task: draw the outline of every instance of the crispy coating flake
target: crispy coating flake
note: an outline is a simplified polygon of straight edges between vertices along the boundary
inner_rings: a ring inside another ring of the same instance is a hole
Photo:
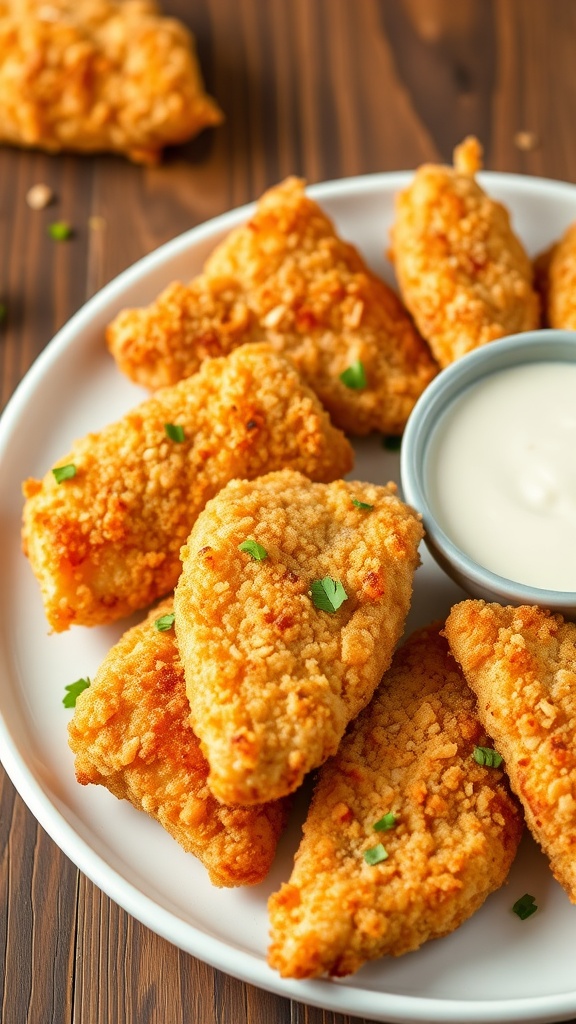
[[[124,310],[107,329],[107,342],[122,371],[146,387],[159,387],[193,373],[207,356],[222,354],[249,340],[268,340],[277,351],[289,354],[307,383],[314,390],[338,427],[356,435],[378,430],[388,434],[401,433],[413,405],[437,370],[428,350],[417,333],[396,295],[385,283],[372,274],[355,248],[338,237],[330,220],[304,190],[304,182],[292,177],[265,193],[249,223],[231,232],[208,259],[202,274],[187,285],[173,283],[148,308]],[[349,389],[339,377],[357,359],[363,363],[368,386],[361,390]]]
[[[453,654],[461,665],[468,682],[478,696],[478,713],[504,759],[511,786],[523,804],[527,825],[549,858],[553,873],[572,900],[576,904],[576,624],[564,622],[561,616],[533,607],[524,606],[516,608],[469,600],[456,605],[448,618],[445,629]]]
[[[576,330],[576,222],[570,225],[560,240],[537,258],[535,262],[536,281],[541,295],[546,325],[553,328]]]
[[[210,764],[209,786],[218,798],[227,803],[251,803],[274,799],[297,788],[306,773],[335,752],[349,721],[366,705],[389,662],[409,608],[413,573],[418,563],[417,549],[423,531],[416,513],[397,498],[395,484],[384,487],[359,483],[314,484],[288,469],[251,482],[233,481],[214,498],[199,518],[182,553],[183,569],[175,595],[176,631],[189,689],[191,719]],[[319,610],[310,599],[311,582],[328,576],[341,582],[348,597],[335,613]],[[256,539],[269,557],[259,563],[238,548],[247,539]],[[353,506],[352,497],[375,506],[370,512]]]
[[[74,443],[71,453],[57,464],[74,464],[77,475],[59,484],[50,470],[42,481],[28,480],[25,484],[23,546],[41,586],[47,618],[55,632],[75,624],[93,625],[110,622],[146,605],[174,588],[180,569],[179,551],[205,502],[233,477],[250,478],[288,466],[324,482],[349,472],[354,457],[347,439],[331,425],[315,396],[301,382],[294,368],[264,345],[244,346],[226,358],[209,360],[195,376],[163,390],[108,427]],[[184,440],[181,444],[166,436],[165,423],[183,427]]]
[[[481,148],[476,139],[469,138],[455,150],[455,168],[430,164],[420,167],[411,185],[397,197],[396,220],[392,230],[392,253],[402,296],[422,335],[428,342],[437,361],[444,367],[469,351],[503,336],[536,328],[539,324],[539,299],[532,285],[532,267],[521,243],[512,230],[508,212],[503,206],[486,195],[473,176],[481,164]]]
[[[161,632],[154,627],[155,619],[173,611],[172,597],[153,610],[142,623],[127,631],[107,655],[89,689],[80,694],[69,728],[69,743],[76,757],[75,766],[78,783],[103,785],[119,799],[126,799],[158,821],[186,851],[196,855],[207,868],[212,883],[219,886],[257,885],[267,875],[286,819],[287,801],[249,808],[227,808],[217,802],[207,787],[208,766],[188,722],[189,712],[185,683],[173,630]]]
[[[187,140],[206,126],[218,124],[223,117],[216,103],[205,93],[192,37],[184,25],[174,19],[161,17],[154,0],[0,0],[0,141],[55,152],[66,150],[89,152],[105,150],[123,153],[136,162],[153,163],[161,157],[163,146]]]
[[[522,831],[521,817],[508,792],[502,772],[476,764],[471,755],[475,746],[488,743],[475,714],[475,701],[436,626],[415,633],[397,653],[371,704],[354,724],[335,756],[321,770],[290,881],[269,899],[272,940],[268,960],[284,977],[342,976],[358,969],[367,960],[410,952],[429,939],[448,934],[464,922],[507,877]],[[374,866],[365,862],[363,854],[381,842],[389,857]],[[391,811],[396,817],[396,825],[388,831],[376,832],[373,825]]]

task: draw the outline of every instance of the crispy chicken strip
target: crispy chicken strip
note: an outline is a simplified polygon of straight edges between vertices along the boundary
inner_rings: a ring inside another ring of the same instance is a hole
[[[304,182],[291,177],[263,195],[249,223],[231,232],[208,259],[202,274],[187,285],[172,283],[149,308],[123,310],[107,330],[108,344],[121,369],[139,383],[153,388],[173,382],[196,371],[206,357],[226,352],[250,340],[267,339],[277,351],[289,354],[307,383],[315,391],[336,424],[353,435],[377,430],[391,434],[401,433],[413,405],[438,369],[394,292],[369,270],[356,249],[338,237],[330,220],[304,190]],[[339,376],[360,360],[365,378],[347,386]]]
[[[233,481],[212,500],[199,518],[182,553],[183,569],[175,595],[176,631],[189,690],[192,723],[210,765],[209,784],[216,797],[226,803],[250,804],[275,799],[297,788],[305,774],[335,752],[349,721],[365,706],[389,663],[409,608],[413,574],[418,562],[417,548],[423,532],[418,516],[396,497],[396,487],[357,483],[316,484],[288,469],[253,481]],[[312,586],[324,579],[330,592],[338,582],[343,603],[319,607],[310,594]],[[261,562],[238,547],[253,539],[267,553]],[[372,507],[356,507],[355,500]]]
[[[501,771],[476,764],[472,757],[474,747],[488,742],[476,717],[474,699],[436,626],[415,633],[396,655],[373,700],[354,725],[335,756],[321,770],[290,881],[269,899],[272,939],[268,963],[286,977],[343,976],[360,968],[365,961],[388,955],[398,956],[418,948],[425,941],[450,933],[479,908],[489,894],[503,884],[514,857],[522,830],[521,816],[509,794]]]
[[[47,618],[54,631],[66,630],[71,624],[95,625],[113,621],[147,605],[174,588],[180,569],[179,551],[205,502],[233,477],[253,478],[276,468],[291,467],[324,482],[348,473],[353,463],[353,453],[345,437],[333,427],[315,396],[302,384],[294,368],[264,345],[246,346],[227,357],[208,361],[197,375],[161,391],[110,426],[75,443],[70,453],[57,463],[75,467],[75,476],[58,483],[52,470],[42,479],[25,482],[23,546],[41,586]]]
[[[392,254],[402,296],[422,335],[428,342],[437,361],[444,367],[469,351],[503,336],[539,327],[539,299],[532,285],[532,267],[520,241],[513,232],[507,210],[499,203],[488,197],[475,180],[475,172],[480,169],[482,150],[476,139],[468,138],[454,152],[455,169],[430,163],[419,168],[412,184],[397,197],[396,220],[392,230]]]
[[[537,258],[535,262],[536,281],[541,295],[546,325],[553,328],[576,330],[576,222],[570,225],[560,240]]]
[[[89,152],[108,150],[125,154],[136,162],[153,163],[160,158],[164,146],[189,139],[206,126],[217,124],[223,119],[217,104],[205,93],[192,36],[181,22],[160,16],[158,5],[151,0],[0,0],[0,141],[57,152],[63,150]]]
[[[528,827],[550,860],[552,872],[576,904],[576,624],[564,622],[561,616],[533,607],[507,607],[470,600],[455,605],[444,628],[453,653],[461,665],[468,682],[478,696],[478,713],[504,760],[513,790],[522,802]]]
[[[189,710],[182,666],[178,654],[173,629],[158,631],[154,621],[173,612],[172,597],[154,609],[142,623],[127,631],[106,657],[89,689],[80,694],[69,730],[69,743],[74,753],[77,782],[103,785],[119,799],[125,799],[157,820],[184,849],[202,860],[214,885],[223,886],[250,885],[260,883],[269,870],[285,820],[288,806],[286,800],[249,808],[227,808],[218,803],[207,788],[208,765],[188,721]]]

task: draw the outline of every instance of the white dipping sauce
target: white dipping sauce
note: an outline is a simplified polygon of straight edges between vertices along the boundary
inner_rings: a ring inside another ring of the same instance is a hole
[[[526,364],[493,373],[465,390],[449,407],[433,432],[427,453],[426,478],[429,503],[442,529],[463,552],[494,573],[523,584],[546,589],[576,592],[576,363],[550,361]]]

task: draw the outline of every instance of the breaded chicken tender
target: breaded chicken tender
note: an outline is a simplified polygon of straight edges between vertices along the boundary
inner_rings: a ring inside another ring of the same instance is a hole
[[[547,326],[560,329],[576,330],[576,221],[568,227],[560,240],[537,258],[535,262],[536,283],[541,294],[544,316]]]
[[[119,366],[132,379],[150,388],[172,383],[196,371],[206,357],[222,354],[250,340],[268,340],[278,352],[289,354],[308,385],[315,391],[336,425],[350,433],[362,435],[375,429],[391,435],[401,433],[414,403],[438,369],[394,292],[371,272],[355,248],[338,237],[331,221],[305,192],[303,182],[292,177],[264,194],[248,223],[232,231],[209,257],[203,272],[188,285],[173,283],[148,308],[123,310],[108,328],[107,342]],[[341,379],[341,373],[362,363],[360,378],[348,387]]]
[[[91,152],[106,150],[124,154],[136,162],[153,163],[161,157],[163,146],[188,140],[206,126],[217,124],[223,119],[217,104],[205,93],[191,33],[178,20],[162,17],[154,0],[0,0],[0,141],[57,152],[64,150]]]
[[[216,797],[226,803],[253,804],[277,798],[299,787],[305,774],[335,752],[347,725],[369,701],[402,632],[411,597],[413,573],[418,563],[417,547],[424,531],[417,515],[397,498],[395,484],[384,487],[359,483],[313,484],[300,474],[287,469],[253,481],[233,481],[210,502],[197,521],[182,552],[183,569],[175,594],[176,632],[187,681],[192,723],[210,765],[209,785]],[[245,541],[257,542],[261,552],[240,550]],[[328,605],[320,580],[336,600]]]
[[[94,625],[111,622],[147,605],[174,588],[180,569],[179,551],[205,502],[233,477],[253,478],[274,469],[292,467],[320,481],[329,481],[350,471],[354,457],[347,439],[333,427],[314,394],[303,385],[294,368],[264,345],[246,346],[226,358],[209,360],[197,375],[161,391],[110,426],[75,443],[70,453],[57,464],[71,467],[72,477],[58,483],[52,470],[41,480],[28,480],[24,486],[23,548],[41,585],[46,615],[53,630],[59,632],[73,624]]]
[[[433,164],[420,166],[411,185],[397,197],[395,224],[392,230],[392,255],[403,299],[423,337],[427,340],[438,363],[443,367],[475,348],[504,336],[539,327],[539,299],[532,285],[533,274],[530,260],[512,229],[508,212],[501,204],[487,196],[475,179],[475,172],[480,169],[482,150],[476,139],[468,137],[454,152],[455,169]]]
[[[561,616],[533,607],[507,607],[471,600],[455,605],[444,628],[451,648],[478,700],[478,713],[503,759],[512,788],[522,803],[529,828],[549,859],[553,874],[576,904],[576,624],[564,622]]]
[[[355,722],[336,755],[321,770],[290,880],[269,901],[271,926],[270,965],[286,977],[346,976],[367,961],[387,955],[399,956],[454,930],[479,908],[489,894],[503,884],[514,857],[523,825],[500,771],[477,764],[472,757],[474,747],[488,742],[476,717],[474,699],[436,626],[414,633],[396,655],[371,704]]]
[[[80,694],[69,730],[69,743],[74,753],[77,782],[103,785],[119,799],[125,799],[157,820],[186,851],[193,854],[203,862],[214,885],[220,886],[252,885],[261,882],[270,868],[287,813],[287,801],[249,808],[227,808],[218,803],[207,788],[208,766],[188,722],[189,710],[183,672],[174,638],[174,630],[158,631],[154,622],[174,611],[171,597],[152,611],[142,623],[127,631],[107,655],[89,689]]]

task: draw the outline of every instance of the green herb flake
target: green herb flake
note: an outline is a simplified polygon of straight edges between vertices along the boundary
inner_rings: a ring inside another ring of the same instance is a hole
[[[374,509],[374,505],[364,502],[352,497],[351,501],[354,506],[362,510],[369,511]]]
[[[159,631],[162,632],[170,630],[174,626],[175,617],[174,613],[169,613],[160,617],[154,621],[155,628]]]
[[[310,587],[313,604],[319,609],[331,613],[335,613],[348,597],[341,582],[328,576],[312,582]]]
[[[366,863],[372,866],[384,861],[388,859],[389,855],[382,844],[380,843],[373,847],[365,850],[363,855]]]
[[[0,325],[6,321],[8,312],[7,307],[5,303],[0,303]]]
[[[351,389],[360,390],[367,388],[367,380],[364,368],[361,360],[356,360],[345,370],[340,375],[340,379],[345,386]]]
[[[90,677],[81,678],[70,684],[65,687],[66,694],[62,700],[62,702],[65,708],[74,708],[78,697],[82,692],[90,686]]]
[[[241,543],[238,547],[244,553],[249,554],[252,559],[259,562],[265,560],[268,556],[266,549],[256,542],[254,539],[250,538]]]
[[[401,447],[402,440],[402,436],[387,435],[382,437],[382,445],[386,450],[393,451],[399,451]]]
[[[397,816],[391,812],[386,814],[373,825],[373,829],[378,832],[383,831],[387,831],[395,827],[397,823]]]
[[[69,239],[72,237],[73,231],[69,223],[64,221],[51,223],[48,227],[48,233],[51,238],[56,241],[64,241]]]
[[[502,756],[492,748],[475,746],[473,753],[473,759],[480,765],[496,768],[500,767],[503,761]]]
[[[529,894],[525,894],[518,900],[514,904],[512,908],[513,912],[522,920],[526,919],[536,912],[538,908],[535,902],[535,897]]]
[[[185,441],[185,433],[183,427],[179,425],[168,423],[164,424],[166,436],[175,443],[181,443]]]
[[[76,476],[77,470],[75,464],[69,464],[51,469],[57,483],[60,484],[64,481],[72,478]]]

